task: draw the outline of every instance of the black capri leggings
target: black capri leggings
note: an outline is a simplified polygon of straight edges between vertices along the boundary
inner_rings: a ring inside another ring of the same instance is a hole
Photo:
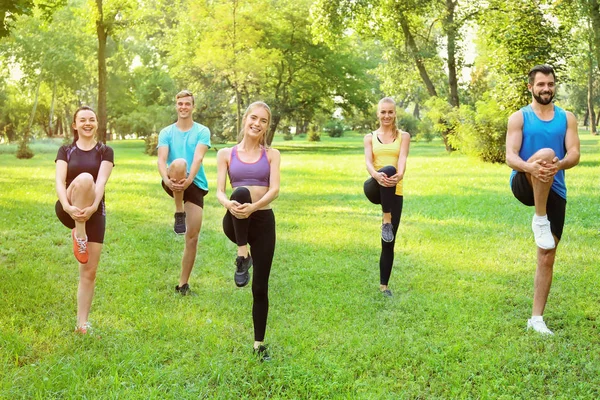
[[[381,240],[382,249],[380,257],[380,285],[388,285],[389,280],[391,275],[394,258],[394,249],[396,236],[401,217],[403,205],[403,196],[399,196],[395,194],[396,188],[395,186],[391,188],[380,186],[376,180],[371,177],[364,184],[364,192],[369,201],[375,204],[381,204],[383,212],[391,212],[394,240],[391,242],[385,242]],[[396,173],[396,169],[392,166],[385,166],[378,171],[383,172],[390,177]]]
[[[223,230],[227,237],[234,243],[241,245],[249,243],[253,262],[253,275],[252,286],[253,302],[252,313],[254,328],[254,335],[255,341],[264,341],[269,306],[268,297],[268,283],[274,254],[276,238],[274,211],[270,210],[258,210],[251,214],[249,218],[243,220],[233,217],[228,210],[223,219]],[[235,189],[230,199],[243,203],[251,203],[249,190],[241,187]],[[243,244],[239,244],[244,236],[246,240]]]
[[[97,211],[92,215],[85,225],[88,242],[103,243],[104,239],[106,222],[104,201],[101,201]],[[55,205],[55,213],[63,225],[71,229],[75,228],[75,222],[67,212],[63,208],[59,200]]]

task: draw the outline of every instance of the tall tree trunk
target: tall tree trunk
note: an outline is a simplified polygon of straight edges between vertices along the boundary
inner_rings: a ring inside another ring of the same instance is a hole
[[[106,55],[106,46],[108,33],[103,16],[103,0],[96,0],[98,11],[98,18],[96,21],[96,28],[98,39],[98,103],[97,107],[98,117],[98,140],[102,142],[106,143],[107,122],[107,78]]]
[[[39,81],[36,90],[35,98],[34,99],[34,103],[26,131],[25,131],[23,140],[26,142],[28,139],[33,123],[38,104],[39,92],[42,80],[40,76]]]
[[[406,43],[409,49],[422,80],[425,85],[429,95],[437,97],[437,92],[432,82],[426,69],[423,61],[418,47],[415,41],[414,37],[410,31],[407,21],[402,11],[398,10],[401,28],[402,28]]]
[[[49,130],[48,128],[49,135],[51,138],[54,134],[53,126],[54,110],[56,92],[57,82],[55,79],[53,87],[51,103],[49,116],[48,125]]]
[[[600,4],[598,0],[588,0],[587,4],[589,8],[588,7],[588,12],[591,22],[593,35],[594,47],[594,52],[596,59],[598,65],[600,65]]]
[[[267,135],[266,142],[269,147],[272,142],[274,137],[274,135],[279,124],[281,119],[281,115],[279,114],[273,114],[272,117],[271,126]]]
[[[450,92],[450,104],[454,107],[459,107],[460,103],[459,102],[458,88],[456,66],[456,44],[457,28],[454,19],[454,13],[456,4],[456,0],[446,0],[446,8],[447,12],[445,21],[447,38],[448,75],[448,80]]]
[[[588,80],[587,101],[589,116],[590,125],[589,126],[591,135],[597,135],[596,127],[595,110],[594,112],[593,95],[594,71],[594,64],[592,55],[593,51],[593,45],[591,41],[589,41],[589,48],[590,52],[588,58]]]

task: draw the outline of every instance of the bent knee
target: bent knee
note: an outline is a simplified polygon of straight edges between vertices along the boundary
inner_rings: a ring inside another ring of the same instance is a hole
[[[185,177],[187,173],[187,162],[186,160],[182,158],[178,158],[173,161],[170,165],[168,169],[168,173],[169,177],[174,178],[176,178]]]
[[[548,162],[552,162],[552,161],[556,156],[556,154],[554,150],[550,148],[545,148],[538,150],[531,158],[530,156],[530,160],[535,160],[540,159]]]
[[[72,185],[73,189],[83,190],[88,190],[93,188],[95,184],[93,176],[89,173],[85,172],[80,174],[73,180],[73,181],[70,186],[71,187]]]

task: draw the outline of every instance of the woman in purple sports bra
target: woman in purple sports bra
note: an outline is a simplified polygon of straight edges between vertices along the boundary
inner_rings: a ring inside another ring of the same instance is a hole
[[[255,102],[249,106],[243,117],[239,143],[234,147],[220,149],[217,156],[217,199],[227,210],[223,220],[223,229],[228,238],[238,246],[234,279],[236,286],[241,287],[246,286],[250,279],[249,269],[254,265],[252,288],[253,299],[254,351],[262,361],[269,361],[270,357],[264,342],[268,310],[268,282],[274,253],[276,237],[275,232],[275,218],[270,204],[278,197],[280,184],[280,152],[266,145],[266,137],[271,121],[271,110],[265,102]],[[229,198],[226,193],[226,184],[228,174],[233,192]]]

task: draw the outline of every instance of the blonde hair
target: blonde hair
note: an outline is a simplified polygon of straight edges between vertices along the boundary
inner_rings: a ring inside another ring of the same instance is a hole
[[[390,97],[383,97],[378,103],[378,112],[379,112],[381,105],[385,103],[387,104],[391,104],[395,107],[393,108],[396,109],[396,102]],[[396,124],[397,123],[396,114],[394,117],[393,124],[395,128],[393,136],[395,140],[401,133]]]
[[[193,93],[189,90],[185,89],[176,94],[176,100],[177,100],[184,97],[191,97],[192,99],[192,103],[195,104],[195,99]]]
[[[270,128],[271,121],[272,115],[270,108],[265,102],[261,101],[257,101],[250,104],[243,115],[241,129],[238,135],[238,143],[240,143],[244,136],[244,131],[247,118],[250,113],[253,109],[257,107],[261,107],[267,111],[268,117],[267,125],[266,130],[261,139],[260,143],[264,148],[269,147],[266,143],[266,137]]]

